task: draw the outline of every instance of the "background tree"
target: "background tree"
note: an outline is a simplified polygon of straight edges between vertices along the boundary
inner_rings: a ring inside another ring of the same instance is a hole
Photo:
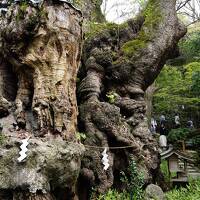
[[[136,18],[132,19],[121,25],[103,23],[93,34],[86,35],[87,39],[84,44],[79,87],[77,92],[79,109],[78,130],[86,135],[84,142],[86,150],[82,159],[84,148],[76,139],[78,110],[75,91],[76,87],[76,77],[80,60],[82,37],[82,16],[79,10],[75,8],[70,4],[62,1],[45,1],[40,5],[34,6],[26,1],[8,6],[8,13],[0,18],[1,59],[2,57],[1,72],[4,82],[1,89],[2,133],[4,139],[1,143],[0,168],[0,194],[3,198],[19,200],[26,199],[47,199],[76,199],[78,193],[81,200],[88,199],[89,193],[92,188],[98,193],[103,193],[113,186],[120,187],[120,173],[122,169],[128,177],[127,169],[131,160],[135,161],[143,174],[146,185],[154,180],[159,170],[159,155],[156,141],[149,132],[145,116],[146,106],[144,99],[144,92],[155,80],[167,59],[174,56],[174,51],[180,38],[185,34],[186,29],[176,16],[176,0],[149,0],[146,6]],[[18,156],[21,139],[31,137],[27,159],[20,163],[15,160]],[[101,1],[91,1],[92,5],[85,6],[85,1],[79,1],[89,19],[94,10],[100,11],[99,6]],[[107,146],[110,166],[105,172],[102,163],[102,151]],[[11,86],[13,92],[10,97],[5,91]],[[100,13],[92,19],[101,21]],[[14,80],[16,84],[8,84]]]
[[[200,109],[199,86],[198,82],[199,78],[200,65],[199,60],[200,60],[199,53],[199,38],[200,40],[199,30],[195,28],[195,30],[191,29],[187,35],[187,37],[182,39],[179,46],[180,55],[179,57],[169,61],[168,64],[164,68],[156,81],[156,85],[158,89],[154,96],[154,103],[153,101],[154,109],[154,115],[158,116],[162,113],[168,114],[168,118],[171,127],[174,120],[175,113],[177,112],[180,114],[183,126],[187,126],[187,121],[191,119],[194,121],[195,127],[199,127],[200,112],[199,107]],[[196,26],[198,27],[198,23]]]

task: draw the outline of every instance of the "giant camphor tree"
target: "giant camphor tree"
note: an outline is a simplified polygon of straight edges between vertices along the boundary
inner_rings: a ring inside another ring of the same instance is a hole
[[[7,13],[2,9],[0,21],[0,56],[1,60],[0,69],[1,74],[0,107],[1,138],[0,153],[0,198],[17,200],[28,199],[41,200],[59,199],[88,199],[88,193],[93,187],[97,193],[103,193],[112,186],[119,186],[119,175],[121,170],[125,171],[129,164],[130,159],[134,159],[144,175],[146,184],[152,182],[159,171],[159,156],[156,142],[149,133],[145,116],[145,109],[144,92],[157,76],[168,58],[173,57],[173,52],[179,40],[185,34],[186,29],[177,19],[175,7],[176,0],[149,0],[145,9],[136,17],[119,26],[114,24],[106,26],[101,30],[87,38],[82,48],[83,39],[82,34],[82,15],[80,11],[65,1],[49,1],[45,0],[36,5],[30,1],[15,2],[10,1]],[[21,142],[25,137],[29,141],[27,156],[22,162],[18,161]],[[110,167],[105,172],[101,160],[103,147],[108,147],[108,151]],[[79,1],[86,14],[94,12],[90,9],[98,10],[99,1],[90,1],[95,5],[89,8],[84,2]],[[84,141],[85,148],[75,136],[77,131],[85,133],[86,137]],[[80,58],[82,63],[79,71],[80,81],[76,95],[76,84],[78,68],[80,64]],[[128,147],[114,149],[112,147]]]

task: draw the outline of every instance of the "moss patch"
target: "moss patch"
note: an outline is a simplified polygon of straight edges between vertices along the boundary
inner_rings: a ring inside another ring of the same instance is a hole
[[[160,2],[157,0],[150,0],[146,8],[143,13],[145,20],[142,28],[137,38],[131,41],[126,42],[122,47],[122,51],[124,52],[125,56],[130,57],[132,56],[147,46],[148,42],[152,40],[158,26],[162,18],[160,7]]]
[[[159,22],[160,22],[162,17],[161,14],[160,5],[160,1],[158,0],[149,0],[148,4],[145,10],[144,11],[145,20],[144,25],[145,26],[151,29],[153,29],[157,27],[158,23]]]
[[[112,36],[116,35],[117,37],[118,31],[121,29],[125,29],[123,28],[128,27],[128,23],[124,23],[119,25],[114,23],[97,23],[91,22],[89,23],[88,24],[88,30],[89,30],[86,34],[86,38],[89,39],[90,39],[101,33],[106,31],[107,32],[111,34]]]
[[[133,53],[134,53],[139,50],[146,47],[146,41],[141,40],[139,39],[135,39],[137,40],[133,40],[125,43],[122,47],[122,49],[126,56],[131,57]]]
[[[18,10],[18,12],[16,16],[16,21],[19,22],[21,20],[23,20],[26,12],[26,10],[28,7],[29,6],[27,2],[20,2],[20,6]]]
[[[83,10],[82,8],[86,6],[83,4],[88,3],[90,3],[91,4],[93,8],[91,14],[91,21],[96,22],[102,23],[106,21],[105,17],[102,13],[101,8],[102,0],[91,0],[86,2],[83,0],[74,0],[73,4],[77,7],[81,9],[82,10]]]
[[[1,134],[3,133],[0,133],[0,145],[3,145],[4,141],[5,143],[6,138],[7,137]]]
[[[90,20],[94,21],[99,22],[101,23],[106,21],[105,18],[105,17],[102,13],[101,8],[102,0],[93,0],[94,2],[95,7],[93,12],[92,13],[92,19]]]

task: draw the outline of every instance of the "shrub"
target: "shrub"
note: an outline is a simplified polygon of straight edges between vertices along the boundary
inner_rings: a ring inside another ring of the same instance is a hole
[[[122,170],[121,175],[121,179],[120,179],[126,186],[125,190],[122,191],[124,192],[119,192],[114,189],[110,189],[106,194],[102,195],[100,195],[97,199],[96,197],[95,200],[102,200],[143,200],[143,192],[144,178],[142,173],[138,171],[135,161],[132,159],[130,163],[130,165],[128,169],[129,174],[128,175],[123,172]],[[93,200],[94,198],[94,197],[89,198],[92,200]]]
[[[106,194],[102,195],[99,196],[97,200],[130,200],[130,198],[128,194],[129,193],[123,192],[125,193],[120,193],[113,189],[113,190],[110,189]]]
[[[166,192],[166,196],[167,200],[199,200],[200,198],[200,179],[196,179],[198,180],[192,180],[186,188],[183,188],[175,189],[167,193]]]
[[[125,182],[127,192],[130,194],[132,200],[142,200],[143,198],[143,188],[142,190],[144,183],[144,177],[142,173],[138,171],[136,164],[136,162],[132,159],[130,163],[129,169],[128,170],[130,174],[127,176],[122,170],[121,175],[122,175],[121,180],[124,184]]]
[[[169,133],[168,137],[168,141],[172,143],[172,144],[176,143],[180,140],[184,140],[187,139],[191,132],[191,130],[187,128],[180,128],[176,129],[172,129]]]
[[[164,176],[165,182],[169,182],[170,180],[168,166],[168,164],[167,160],[162,160],[161,164],[160,165],[161,170]]]

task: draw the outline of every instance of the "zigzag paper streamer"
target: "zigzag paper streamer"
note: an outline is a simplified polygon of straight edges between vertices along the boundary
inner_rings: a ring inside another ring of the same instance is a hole
[[[102,162],[104,166],[104,168],[102,169],[107,170],[108,169],[110,165],[109,166],[109,162],[107,153],[107,149],[106,147],[102,153],[103,159],[102,157]]]
[[[19,162],[23,161],[27,156],[26,153],[28,151],[27,147],[29,143],[28,142],[29,138],[24,139],[22,141],[22,145],[20,146],[21,150],[20,153],[19,151],[20,157],[18,159]]]

